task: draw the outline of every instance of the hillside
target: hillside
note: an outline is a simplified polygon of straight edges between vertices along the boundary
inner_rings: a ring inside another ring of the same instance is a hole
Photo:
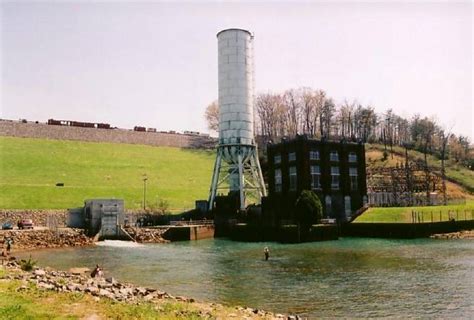
[[[198,199],[207,199],[215,156],[213,151],[196,150],[167,147],[156,147],[140,145],[73,141],[7,137],[0,137],[0,208],[7,209],[17,208],[30,209],[58,209],[82,206],[84,199],[104,197],[124,198],[127,208],[141,208],[143,204],[143,174],[147,173],[147,207],[156,207],[159,200],[169,200],[171,210],[175,212],[194,207],[194,201]],[[366,145],[366,159],[369,167],[384,166],[391,166],[404,161],[400,153],[383,161],[382,146]],[[466,169],[457,167],[448,162],[448,174],[451,180],[470,186],[474,186],[474,173]],[[449,182],[447,186],[449,194],[456,198],[462,197],[473,198],[464,189],[457,184]],[[420,153],[410,152],[413,157],[423,157]],[[436,159],[430,157],[430,162],[436,164]],[[64,187],[55,186],[59,182],[64,183]]]
[[[214,157],[214,152],[166,147],[155,147],[140,145],[51,140],[26,138],[0,137],[0,151],[1,155],[0,172],[0,208],[54,209],[82,206],[84,199],[106,197],[124,198],[127,208],[138,208],[142,206],[144,186],[143,174],[147,174],[147,206],[156,206],[158,199],[169,200],[170,207],[176,211],[194,207],[194,199],[207,199]],[[57,182],[64,183],[64,187],[56,187]]]
[[[472,192],[474,192],[474,171],[468,169],[462,166],[457,164],[454,161],[448,160],[446,161],[447,191],[448,195],[453,198],[458,198],[463,197],[472,198]],[[386,160],[383,160],[383,145],[371,144],[366,144],[366,163],[368,168],[387,167],[395,166],[398,164],[404,164],[405,160],[405,149],[398,147],[394,147],[394,152],[393,156],[388,152],[389,154]],[[408,154],[410,161],[423,161],[424,157],[423,154],[414,150],[410,150]],[[441,168],[441,161],[437,158],[431,155],[428,155],[428,165]]]

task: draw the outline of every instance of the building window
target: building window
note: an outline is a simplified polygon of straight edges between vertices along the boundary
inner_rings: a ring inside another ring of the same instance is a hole
[[[357,154],[354,152],[350,152],[348,156],[348,160],[350,163],[354,163],[357,162]]]
[[[318,150],[314,150],[310,151],[310,160],[320,160],[320,155]]]
[[[349,172],[350,180],[351,190],[357,190],[358,188],[358,177],[357,168],[349,168]]]
[[[274,158],[274,164],[280,164],[281,162],[281,155],[275,155]]]
[[[312,165],[311,168],[311,188],[314,189],[321,189],[321,182],[320,178],[321,178],[320,166],[316,165]]]
[[[339,156],[337,151],[331,151],[330,154],[330,161],[334,161],[335,162],[339,161]]]
[[[297,186],[297,173],[296,168],[295,166],[291,166],[290,168],[289,166],[289,190],[291,191],[295,191]]]
[[[340,181],[339,177],[340,177],[339,167],[331,167],[331,188],[334,190],[338,190],[339,188]]]
[[[275,169],[275,192],[281,192],[282,190],[282,178],[281,169]]]
[[[288,154],[288,160],[291,161],[295,161],[296,159],[296,153],[294,152],[292,152]]]

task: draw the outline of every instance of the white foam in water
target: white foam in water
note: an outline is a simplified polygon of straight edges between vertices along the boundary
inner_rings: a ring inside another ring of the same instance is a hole
[[[96,245],[99,246],[119,247],[129,248],[130,247],[142,247],[145,245],[130,241],[112,240],[105,240],[103,241],[96,242]]]

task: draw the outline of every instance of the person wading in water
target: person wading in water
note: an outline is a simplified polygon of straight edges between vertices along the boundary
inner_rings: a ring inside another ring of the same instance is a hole
[[[264,249],[264,255],[266,262],[269,258],[269,249],[270,248],[266,247]]]
[[[13,244],[13,240],[10,238],[6,238],[6,242],[5,240],[6,246],[6,255],[8,256],[10,254],[12,245]]]

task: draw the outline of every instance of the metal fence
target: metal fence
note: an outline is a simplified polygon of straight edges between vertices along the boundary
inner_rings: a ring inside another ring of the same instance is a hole
[[[179,226],[200,225],[213,225],[215,221],[211,220],[183,220],[181,221],[170,221],[170,225]]]
[[[441,210],[437,211],[436,210],[424,211],[412,211],[411,213],[412,223],[425,223],[432,222],[455,221],[461,221],[474,220],[474,209],[468,210],[449,210],[445,211]]]

